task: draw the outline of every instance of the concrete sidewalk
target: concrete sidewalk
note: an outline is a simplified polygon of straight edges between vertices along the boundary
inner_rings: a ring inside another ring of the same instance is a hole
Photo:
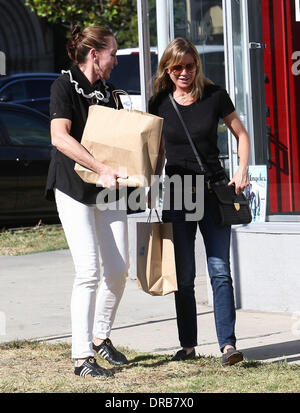
[[[50,342],[60,340],[71,341],[71,334],[69,306],[73,279],[73,266],[69,250],[59,251],[12,257],[0,255],[0,343],[18,339],[44,339]],[[138,289],[136,280],[128,279],[124,295],[120,304],[111,337],[115,346],[123,346],[140,351],[174,354],[179,348],[173,294],[162,297],[153,297]],[[236,325],[237,347],[242,350],[248,359],[264,361],[277,361],[284,360],[295,363],[300,363],[300,314],[271,313],[237,310],[237,321]],[[220,356],[215,330],[213,311],[212,307],[207,305],[207,284],[205,276],[198,276],[196,280],[196,289],[198,320],[198,334],[199,344],[196,350],[198,354]]]

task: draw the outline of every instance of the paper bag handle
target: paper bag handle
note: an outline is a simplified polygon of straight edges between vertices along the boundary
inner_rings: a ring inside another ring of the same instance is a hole
[[[116,106],[117,110],[119,107],[119,102],[117,98],[117,94],[123,94],[127,95],[128,99],[129,97],[130,106],[130,110],[132,110],[132,98],[131,100],[130,96],[125,90],[117,89],[118,90],[113,90],[112,93]]]

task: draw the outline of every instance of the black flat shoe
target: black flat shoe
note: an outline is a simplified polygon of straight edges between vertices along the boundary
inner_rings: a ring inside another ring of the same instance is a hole
[[[113,345],[110,339],[108,338],[107,338],[99,345],[98,346],[93,343],[93,350],[101,356],[111,364],[114,365],[123,365],[128,363],[128,361],[125,356],[125,355],[118,351]]]
[[[86,378],[87,374],[95,378],[103,378],[112,377],[113,373],[110,371],[103,368],[98,365],[94,357],[88,357],[81,366],[77,367],[75,367],[74,374]]]
[[[226,366],[231,365],[233,365],[243,360],[243,353],[233,348],[229,348],[226,353],[225,352],[222,356],[222,365]]]
[[[196,357],[195,349],[192,349],[194,350],[190,353],[188,355],[184,349],[181,349],[172,357],[171,361],[175,361],[186,360],[192,359]]]

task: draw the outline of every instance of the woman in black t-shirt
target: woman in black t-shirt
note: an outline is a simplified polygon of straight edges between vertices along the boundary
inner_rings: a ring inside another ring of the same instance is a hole
[[[106,81],[117,62],[117,45],[113,34],[108,30],[97,26],[85,28],[82,32],[79,27],[75,25],[68,43],[68,54],[74,65],[54,82],[51,89],[50,107],[51,137],[54,148],[49,169],[46,192],[49,199],[55,198],[60,219],[62,223],[74,263],[76,274],[73,287],[71,303],[72,333],[72,356],[75,360],[75,374],[84,377],[88,375],[95,377],[104,377],[111,376],[111,372],[100,367],[93,356],[95,351],[112,364],[119,365],[127,363],[126,357],[114,348],[109,338],[116,311],[124,290],[128,266],[128,245],[126,204],[121,207],[124,198],[119,199],[114,207],[103,210],[96,208],[97,196],[102,189],[97,186],[83,182],[74,170],[75,161],[100,175],[102,187],[117,191],[118,172],[96,160],[80,143],[90,105],[97,104],[115,107],[112,94],[113,86]],[[99,250],[101,255],[103,271],[98,293],[96,299],[96,294],[100,277]],[[99,126],[105,134],[105,125]]]
[[[166,177],[171,179],[177,176],[182,180],[190,176],[192,185],[196,183],[201,170],[186,134],[169,96],[171,94],[186,125],[202,162],[206,166],[204,190],[204,214],[202,219],[192,220],[186,213],[188,208],[179,210],[175,207],[176,199],[176,187],[170,191],[172,201],[166,206],[164,202],[163,220],[173,222],[173,232],[178,288],[175,297],[179,338],[182,348],[173,356],[172,361],[183,360],[195,357],[195,346],[197,346],[197,314],[194,290],[195,268],[195,238],[198,225],[203,237],[207,258],[207,264],[213,292],[215,323],[223,365],[231,365],[243,359],[242,353],[236,349],[235,324],[235,308],[229,258],[231,226],[220,227],[215,221],[216,205],[214,197],[210,193],[207,185],[208,179],[223,180],[226,176],[218,158],[219,152],[217,145],[217,131],[219,119],[224,121],[238,141],[239,168],[227,185],[235,185],[236,194],[242,192],[249,183],[248,173],[249,137],[237,115],[233,104],[226,91],[213,83],[203,75],[200,57],[195,47],[187,39],[177,38],[170,43],[161,58],[155,81],[155,92],[149,103],[149,112],[164,118],[163,133],[167,163],[165,169]]]

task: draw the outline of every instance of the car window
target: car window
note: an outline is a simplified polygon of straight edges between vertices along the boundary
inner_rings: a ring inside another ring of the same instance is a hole
[[[11,100],[22,100],[38,98],[45,97],[50,97],[50,89],[52,82],[53,84],[54,79],[38,79],[22,80],[14,82],[3,88],[1,95],[7,96]]]
[[[139,93],[140,89],[139,63],[139,54],[132,54],[130,55],[121,55],[117,56],[118,64],[113,70],[110,77],[110,82],[112,82],[116,88],[125,90],[129,93]]]
[[[50,89],[52,82],[53,84],[54,79],[34,79],[30,80],[26,80],[26,90],[27,98],[34,98],[49,97],[50,95]]]
[[[139,53],[133,53],[128,55],[117,55],[118,64],[111,73],[110,80],[116,88],[125,90],[130,94],[140,94],[140,84],[139,61]],[[152,73],[155,73],[157,68],[157,55],[151,52],[151,59]]]
[[[4,145],[7,144],[7,136],[6,129],[1,120],[1,117],[0,119],[0,145]]]
[[[0,121],[2,121],[6,128],[10,139],[13,145],[40,146],[50,146],[50,139],[49,126],[47,121],[39,118],[30,113],[24,113],[20,111],[4,110],[0,112]]]
[[[24,82],[15,82],[10,84],[6,87],[4,87],[1,93],[1,95],[4,95],[8,97],[10,101],[11,100],[21,100],[26,99],[26,88]]]

